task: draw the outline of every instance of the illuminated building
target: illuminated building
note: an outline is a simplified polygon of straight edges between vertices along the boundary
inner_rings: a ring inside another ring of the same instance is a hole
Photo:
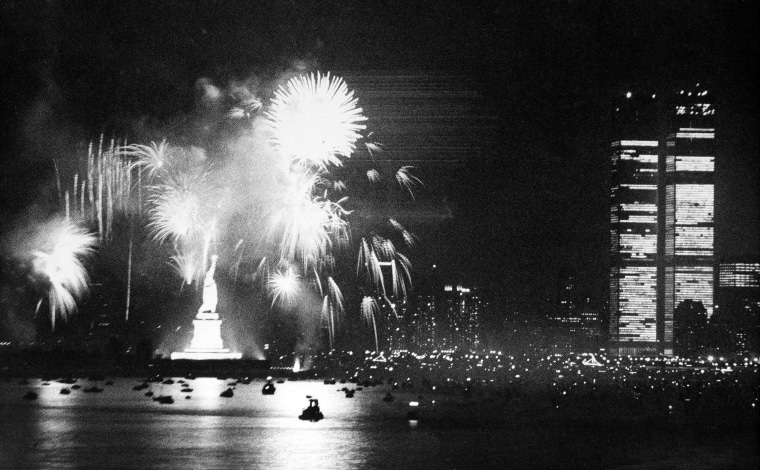
[[[760,290],[760,262],[722,262],[719,266],[719,270],[718,285],[719,289],[732,288],[755,290]]]
[[[716,300],[712,324],[717,328],[722,328],[728,335],[731,343],[722,345],[734,353],[757,352],[760,347],[760,339],[758,334],[760,311],[760,261],[757,256],[744,256],[729,260],[723,260],[718,266],[717,287],[715,291]]]
[[[673,353],[673,312],[680,303],[687,300],[703,303],[709,320],[713,312],[714,268],[714,171],[716,152],[714,117],[715,110],[712,103],[712,95],[698,85],[693,89],[681,90],[676,94],[670,109],[673,132],[668,133],[664,155],[660,164],[660,188],[664,196],[660,229],[662,255],[660,289],[661,298],[658,337],[662,352],[667,355]]]
[[[479,350],[480,344],[480,320],[483,314],[484,303],[477,289],[465,287],[461,285],[445,285],[442,300],[442,315],[447,325],[446,337],[442,342],[441,346],[447,349],[456,349],[467,352]]]
[[[713,97],[697,85],[693,90],[679,90],[669,96],[661,96],[656,93],[628,93],[616,109],[617,140],[611,144],[610,281],[610,347],[619,354],[673,354],[673,312],[680,303],[687,300],[702,303],[710,316],[713,310],[714,242],[714,169],[716,152]]]
[[[622,140],[611,143],[612,178],[610,223],[611,249],[610,299],[611,312],[610,321],[610,340],[620,348],[625,348],[627,353],[634,353],[655,348],[657,337],[656,333],[657,299],[657,224],[658,210],[657,203],[658,151],[659,145],[656,140]]]

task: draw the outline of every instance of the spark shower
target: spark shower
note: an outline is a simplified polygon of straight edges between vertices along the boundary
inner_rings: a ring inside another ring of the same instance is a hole
[[[48,230],[39,242],[44,246],[27,248],[25,255],[34,259],[33,272],[47,282],[37,308],[47,300],[53,327],[57,316],[66,320],[88,288],[87,257],[97,256],[96,241],[103,248],[118,237],[131,237],[136,227],[147,231],[153,243],[169,248],[173,254],[166,259],[176,270],[179,284],[193,285],[203,278],[209,257],[218,254],[220,267],[234,274],[235,283],[267,293],[273,309],[306,309],[308,315],[319,315],[331,347],[345,314],[344,297],[338,278],[346,270],[340,253],[357,252],[352,285],[359,290],[361,318],[373,328],[377,350],[376,316],[382,306],[393,309],[411,285],[411,261],[399,248],[412,248],[416,237],[395,218],[352,225],[352,211],[346,208],[351,196],[364,187],[390,182],[403,190],[397,193],[413,199],[413,190],[420,182],[406,166],[390,176],[371,168],[361,182],[341,180],[340,170],[360,145],[370,157],[382,151],[382,144],[367,139],[365,117],[356,97],[341,78],[321,73],[295,76],[278,88],[267,104],[252,93],[240,100],[224,117],[239,123],[237,135],[212,149],[176,145],[166,139],[147,143],[105,142],[90,146],[73,171],[64,171],[56,161],[57,191],[61,203],[60,234]],[[132,242],[130,238],[127,296],[127,316],[131,293]],[[129,231],[114,229],[116,220],[128,221]]]

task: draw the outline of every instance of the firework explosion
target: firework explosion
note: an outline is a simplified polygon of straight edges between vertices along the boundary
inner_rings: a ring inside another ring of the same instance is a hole
[[[45,238],[39,241],[41,246],[31,252],[33,272],[34,276],[46,282],[51,324],[54,330],[56,318],[60,316],[64,320],[77,309],[76,301],[87,293],[89,282],[88,275],[82,260],[92,254],[96,241],[96,237],[85,230],[69,221],[50,223],[43,232]],[[38,309],[42,302],[41,298],[38,304]]]
[[[114,146],[103,152],[103,140],[95,153],[90,145],[84,178],[75,173],[72,188],[83,221],[97,224],[102,240],[111,228],[113,214],[139,207],[129,214],[144,224],[154,242],[171,246],[170,262],[187,285],[202,279],[209,256],[234,244],[234,250],[226,250],[235,279],[257,279],[270,297],[272,307],[308,309],[298,302],[319,298],[321,319],[332,349],[336,330],[345,315],[344,298],[337,281],[336,250],[351,246],[351,212],[346,209],[348,186],[332,174],[356,149],[367,119],[353,94],[342,79],[318,73],[294,77],[278,88],[267,107],[257,98],[248,98],[226,116],[251,119],[253,138],[245,160],[213,166],[202,149],[176,147],[165,139],[158,143]],[[383,299],[382,305],[393,305],[388,296],[404,297],[411,282],[409,259],[398,250],[392,239],[374,231],[358,238],[357,278],[365,297],[360,306],[362,318],[373,326],[377,348],[376,317],[380,310],[377,300]],[[411,194],[419,180],[410,173],[411,167],[403,167],[385,181],[395,181]],[[397,221],[391,218],[386,226],[411,248],[415,237]],[[56,310],[70,312],[71,302],[60,289],[54,289]],[[60,282],[50,274],[51,285],[64,287],[76,297],[83,283]],[[379,143],[363,142],[370,156],[383,150]],[[373,185],[382,179],[377,169],[366,174]],[[40,272],[49,272],[46,256],[39,255]],[[241,266],[258,266],[254,273],[240,275]],[[68,194],[64,197],[67,214],[71,213]],[[215,155],[217,164],[225,156]]]
[[[317,73],[293,78],[277,90],[270,108],[266,113],[268,123],[271,127],[273,142],[284,161],[298,164],[306,168],[314,167],[326,171],[332,165],[342,165],[340,157],[349,157],[354,151],[356,141],[361,138],[359,131],[365,129],[363,111],[357,107],[357,100],[342,79]]]

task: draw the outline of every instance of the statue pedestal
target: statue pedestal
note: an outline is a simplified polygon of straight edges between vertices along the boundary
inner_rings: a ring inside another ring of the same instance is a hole
[[[170,355],[172,360],[179,359],[208,360],[209,359],[242,359],[242,353],[233,353],[228,349],[223,347],[220,327],[222,322],[217,313],[205,313],[198,313],[193,321],[194,327],[194,332],[190,347],[185,349],[184,352],[174,352]]]

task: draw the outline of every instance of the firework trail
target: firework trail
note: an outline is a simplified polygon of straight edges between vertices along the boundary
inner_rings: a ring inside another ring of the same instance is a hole
[[[375,345],[376,346],[375,351],[379,352],[380,351],[379,347],[376,320],[376,316],[379,312],[379,308],[376,299],[366,295],[361,302],[361,312],[362,320],[368,324],[372,325],[374,333]]]
[[[96,237],[87,231],[68,220],[50,223],[43,232],[46,239],[42,240],[41,247],[32,251],[32,258],[33,276],[46,280],[51,323],[53,330],[57,316],[67,319],[77,308],[76,301],[82,297],[88,290],[89,280],[87,272],[83,264],[83,259],[91,255],[97,242]]]

